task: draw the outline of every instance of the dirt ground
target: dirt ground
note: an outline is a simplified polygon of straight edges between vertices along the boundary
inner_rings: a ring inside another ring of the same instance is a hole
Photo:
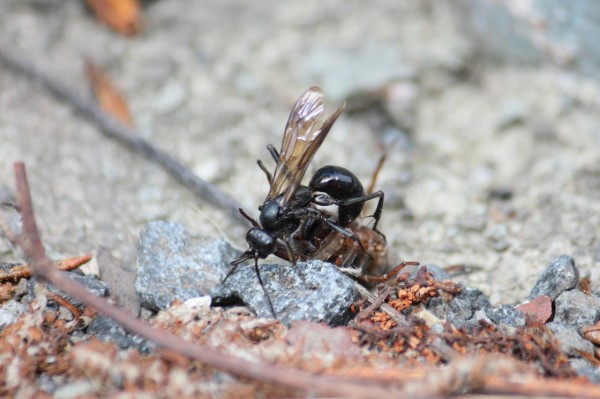
[[[387,194],[382,226],[391,247],[403,259],[445,266],[463,264],[470,266],[470,273],[460,276],[467,284],[482,289],[494,303],[521,303],[548,262],[561,254],[573,255],[582,273],[590,275],[593,289],[598,289],[600,246],[597,235],[600,224],[600,125],[597,118],[600,95],[597,82],[548,66],[491,65],[480,60],[472,39],[460,29],[464,23],[451,3],[428,1],[231,2],[168,0],[150,2],[144,9],[144,30],[138,37],[122,38],[98,23],[81,2],[53,0],[5,0],[0,3],[0,45],[16,49],[73,90],[83,94],[90,91],[83,67],[85,56],[106,68],[115,84],[126,94],[137,127],[149,141],[179,158],[202,177],[237,199],[247,209],[256,209],[268,191],[265,176],[254,163],[258,157],[271,164],[265,146],[271,142],[278,147],[291,104],[310,85],[320,85],[327,98],[326,110],[334,111],[348,95],[395,82],[413,90],[409,108],[415,119],[412,130],[403,135],[393,128],[385,135],[361,116],[342,116],[315,158],[314,165],[337,164],[351,169],[367,183],[380,155],[382,138],[398,135],[377,183]],[[20,76],[0,66],[0,192],[13,187],[12,162],[22,159],[27,165],[37,216],[49,256],[60,258],[95,252],[103,245],[126,264],[134,265],[138,232],[148,220],[165,219],[185,222],[190,230],[210,236],[224,235],[242,249],[245,229],[219,209],[207,205],[169,177],[160,167],[98,134],[97,128],[73,113],[71,109]],[[0,242],[0,261],[18,257],[5,242]],[[492,189],[511,190],[511,200],[489,199]]]

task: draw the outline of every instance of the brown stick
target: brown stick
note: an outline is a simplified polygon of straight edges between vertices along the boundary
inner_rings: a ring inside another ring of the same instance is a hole
[[[292,369],[261,361],[252,362],[196,344],[189,343],[166,331],[155,328],[140,320],[132,317],[129,313],[109,304],[104,300],[92,294],[80,285],[63,275],[63,273],[55,269],[52,261],[46,256],[39,236],[34,217],[24,163],[15,163],[15,174],[19,204],[22,214],[23,228],[15,243],[23,252],[30,263],[34,276],[55,286],[67,294],[118,322],[124,329],[153,341],[160,346],[202,362],[208,365],[242,377],[250,378],[261,382],[277,384],[322,395],[336,395],[356,398],[371,397],[390,398],[395,395],[389,390],[379,387],[366,387],[357,383],[335,381],[331,378],[310,374],[300,370]]]
[[[35,276],[54,285],[61,290],[101,313],[112,318],[129,331],[156,342],[159,346],[200,361],[208,365],[236,375],[267,383],[277,384],[301,390],[311,394],[329,395],[348,397],[378,397],[382,398],[397,397],[402,391],[395,391],[388,387],[398,383],[402,384],[407,382],[419,380],[424,375],[433,376],[438,373],[444,374],[448,372],[473,375],[470,379],[478,383],[473,385],[468,377],[464,387],[453,378],[448,381],[440,381],[439,386],[417,386],[419,397],[437,396],[442,392],[449,394],[459,391],[467,392],[472,391],[492,393],[573,397],[600,397],[600,387],[579,382],[575,384],[571,381],[552,381],[531,376],[527,378],[516,369],[512,371],[515,379],[509,375],[488,375],[492,370],[483,372],[479,361],[466,368],[459,363],[446,371],[442,369],[433,370],[429,368],[424,372],[416,370],[406,373],[406,378],[392,379],[363,375],[359,382],[341,375],[336,377],[310,374],[300,370],[283,367],[261,361],[252,362],[199,345],[187,342],[165,331],[153,327],[95,296],[54,268],[53,262],[46,256],[36,227],[24,165],[18,162],[15,167],[19,202],[23,221],[23,231],[16,239],[15,243],[23,252],[30,263]],[[397,372],[402,374],[406,372],[398,368]]]
[[[99,127],[101,133],[108,137],[116,140],[130,149],[158,163],[173,177],[201,198],[209,202],[214,206],[225,210],[236,220],[241,221],[247,226],[247,222],[238,212],[240,205],[231,197],[213,185],[201,179],[178,160],[164,151],[159,149],[141,137],[140,133],[126,126],[101,110],[95,102],[79,95],[70,90],[63,84],[48,75],[17,53],[4,47],[0,46],[0,61],[12,69],[26,76],[39,84],[58,99],[66,103],[88,120]]]

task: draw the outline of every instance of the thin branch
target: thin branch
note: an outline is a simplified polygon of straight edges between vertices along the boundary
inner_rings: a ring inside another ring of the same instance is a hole
[[[101,110],[96,103],[73,92],[60,82],[47,74],[17,53],[4,47],[0,46],[0,61],[13,70],[26,76],[39,84],[58,99],[66,103],[86,119],[97,126],[104,135],[120,142],[131,150],[144,156],[158,163],[173,177],[201,198],[207,201],[216,207],[224,209],[237,221],[241,221],[246,225],[246,221],[238,212],[240,205],[231,197],[213,185],[201,179],[178,160],[166,152],[156,147],[142,138],[139,132],[127,127]]]
[[[230,373],[262,382],[276,384],[300,390],[312,394],[359,398],[365,397],[392,398],[408,392],[422,398],[462,392],[500,393],[504,395],[535,395],[571,397],[600,397],[600,387],[578,381],[577,385],[570,381],[554,381],[524,374],[522,369],[515,367],[506,368],[494,361],[483,357],[453,362],[448,368],[416,370],[408,371],[398,368],[385,378],[364,374],[360,377],[339,375],[316,375],[262,361],[253,362],[200,345],[187,342],[172,334],[154,327],[107,303],[104,299],[97,297],[56,269],[52,261],[45,255],[35,222],[25,168],[22,163],[15,163],[15,170],[18,192],[18,198],[23,220],[23,231],[17,238],[16,243],[30,262],[33,273],[41,280],[51,283],[62,291],[116,321],[125,329],[155,342],[159,346]],[[393,378],[393,373],[399,373],[407,378]],[[402,390],[390,388],[397,385],[404,385]],[[423,375],[427,376],[428,382],[423,380]]]
[[[125,329],[152,341],[160,346],[189,357],[221,370],[240,376],[263,382],[276,384],[323,395],[336,395],[357,398],[379,397],[384,398],[395,396],[392,391],[379,387],[366,387],[358,383],[335,381],[337,379],[310,374],[298,369],[292,369],[261,361],[253,362],[200,345],[184,341],[178,337],[163,330],[155,328],[144,322],[131,316],[129,313],[109,304],[103,299],[92,294],[80,285],[67,277],[61,272],[55,269],[52,261],[45,255],[34,218],[24,163],[16,163],[15,168],[18,196],[18,202],[21,208],[23,223],[23,231],[17,239],[17,243],[30,263],[34,276],[53,285],[62,291],[102,314],[113,319]]]
[[[404,328],[409,328],[411,324],[406,317],[391,306],[390,305],[378,300],[380,299],[359,283],[358,282],[354,282],[355,287],[364,298],[366,298],[369,303],[374,304],[379,303],[379,308],[388,315],[391,319],[395,321],[398,326]]]

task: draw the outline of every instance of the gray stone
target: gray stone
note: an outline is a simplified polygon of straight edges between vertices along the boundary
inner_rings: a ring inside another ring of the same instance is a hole
[[[475,311],[472,318],[472,322],[475,323],[484,322],[488,324],[494,324],[494,322],[488,317],[485,309],[481,309]]]
[[[3,329],[9,325],[15,323],[20,315],[24,314],[27,310],[27,306],[18,302],[14,300],[8,300],[0,309],[0,329]]]
[[[306,262],[299,262],[295,266],[267,264],[259,265],[260,274],[266,290],[272,303],[278,320],[289,326],[293,321],[302,320],[317,322],[324,322],[331,326],[337,326],[346,324],[350,317],[349,307],[359,296],[358,292],[354,286],[354,281],[340,272],[336,266],[325,262],[313,260]],[[240,298],[258,317],[272,317],[267,298],[259,283],[253,266],[247,265],[242,265],[229,277],[225,284],[213,292],[213,297],[220,299],[232,297]]]
[[[109,295],[109,290],[107,285],[95,275],[87,275],[75,274],[74,272],[66,273],[68,277],[84,287],[88,291],[94,295],[100,297],[105,297]],[[49,292],[54,293],[62,297],[76,307],[81,308],[84,306],[80,301],[65,293],[64,293],[49,283],[46,287]],[[28,286],[27,303],[36,298],[35,297],[35,286],[37,281],[34,277],[28,281]]]
[[[563,292],[574,288],[577,284],[579,280],[579,272],[575,265],[574,259],[571,256],[563,255],[552,261],[540,276],[527,298],[530,300],[543,295],[550,297],[553,301]]]
[[[465,327],[469,328],[480,321],[481,315],[475,318],[476,312],[480,310],[486,310],[491,306],[487,297],[478,289],[467,287],[462,287],[461,293],[449,302],[442,297],[438,297],[430,299],[426,306],[435,316],[447,320],[456,327]]]
[[[219,284],[229,269],[229,262],[239,257],[239,252],[222,239],[210,239],[197,236],[186,231],[183,225],[164,221],[148,222],[141,231],[138,252],[138,264],[137,279],[135,285],[143,307],[153,310],[166,310],[175,299],[184,301],[191,298],[207,295]]]
[[[135,335],[130,335],[118,324],[112,319],[98,314],[89,324],[86,330],[87,334],[94,335],[103,340],[114,342],[122,349],[126,349],[132,347],[139,347],[144,343],[143,339]]]
[[[582,351],[593,355],[594,351],[594,347],[592,343],[581,336],[576,327],[566,325],[556,322],[549,322],[547,325],[553,333],[559,344],[560,350],[568,355],[578,357],[581,355],[576,351]]]
[[[487,309],[486,314],[493,322],[495,324],[499,326],[502,325],[506,325],[512,327],[525,326],[525,317],[522,311],[517,310],[511,305],[504,304],[502,305],[495,306]]]
[[[587,295],[580,291],[568,291],[561,294],[555,301],[555,314],[554,321],[557,322],[579,327],[587,326],[595,324],[600,318],[600,298],[592,295]]]
[[[577,375],[586,377],[590,382],[596,384],[600,384],[600,376],[598,368],[587,360],[582,358],[570,358],[569,361],[570,368],[577,373]]]

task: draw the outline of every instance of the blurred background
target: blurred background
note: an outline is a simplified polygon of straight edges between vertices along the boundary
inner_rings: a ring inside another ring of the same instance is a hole
[[[493,303],[521,302],[550,259],[569,253],[597,289],[600,258],[600,133],[598,76],[600,61],[600,3],[593,1],[476,0],[338,1],[273,2],[162,0],[138,3],[125,1],[3,0],[0,4],[0,51],[14,50],[69,89],[89,98],[99,94],[85,61],[92,62],[118,92],[127,109],[129,122],[143,137],[178,158],[201,177],[235,198],[244,208],[255,211],[269,188],[255,161],[259,158],[272,167],[265,145],[272,143],[278,148],[291,105],[308,86],[319,85],[326,95],[326,114],[348,101],[347,112],[339,119],[313,161],[312,170],[329,163],[351,169],[367,185],[381,155],[388,154],[375,187],[385,191],[386,203],[380,228],[387,236],[390,247],[403,259],[454,268],[461,279],[489,294]],[[30,80],[0,64],[0,196],[10,198],[13,189],[12,162],[22,159],[27,165],[38,220],[49,255],[59,258],[94,252],[103,245],[125,264],[135,265],[137,236],[145,221],[160,219],[180,221],[199,235],[223,236],[242,249],[247,228],[188,191],[155,164],[99,134],[98,129]],[[7,243],[0,240],[0,261],[19,259]]]

